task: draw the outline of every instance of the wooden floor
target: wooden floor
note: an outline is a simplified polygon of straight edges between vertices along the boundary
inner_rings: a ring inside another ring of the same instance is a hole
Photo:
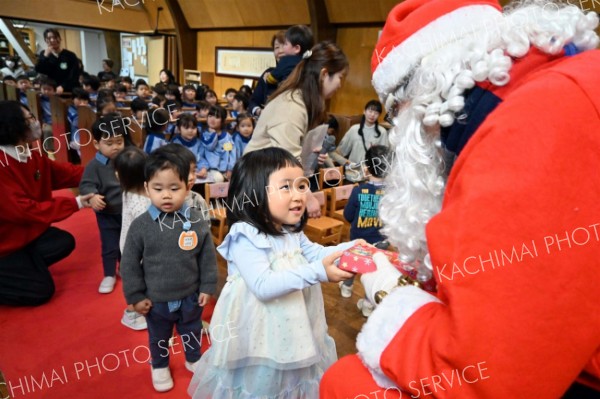
[[[327,321],[329,328],[329,334],[332,336],[336,343],[338,358],[350,354],[356,353],[355,340],[363,324],[366,320],[356,306],[357,301],[364,296],[364,291],[359,278],[355,278],[353,293],[352,298],[345,298],[341,297],[338,285],[334,283],[321,283],[322,287]],[[224,285],[227,274],[227,268],[226,261],[218,254],[218,267],[219,271],[218,294]]]

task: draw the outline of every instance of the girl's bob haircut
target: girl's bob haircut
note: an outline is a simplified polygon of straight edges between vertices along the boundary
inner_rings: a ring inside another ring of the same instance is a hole
[[[302,167],[299,161],[288,151],[280,148],[270,147],[245,154],[234,166],[228,192],[227,205],[227,219],[230,226],[239,221],[245,222],[253,226],[266,235],[279,236],[285,234],[276,229],[274,220],[269,211],[269,179],[272,173],[286,167]],[[301,232],[306,223],[308,218],[306,209],[299,224],[292,226],[284,226],[289,232]]]

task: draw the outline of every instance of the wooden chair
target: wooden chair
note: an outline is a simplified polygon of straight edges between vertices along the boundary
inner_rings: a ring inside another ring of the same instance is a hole
[[[330,188],[331,189],[326,190],[327,195],[328,207],[327,216],[343,222],[344,225],[342,231],[342,240],[349,241],[350,225],[345,219],[343,215],[344,208],[346,205],[353,189],[356,184],[349,184]]]
[[[344,166],[338,166],[331,168],[324,168],[319,170],[318,179],[318,186],[319,190],[324,190],[341,185],[344,179]]]
[[[226,199],[228,194],[229,182],[222,183],[209,183],[205,184],[205,195],[204,197],[209,207],[209,213],[211,220],[211,234],[215,245],[220,245],[222,242],[227,232],[226,213],[226,209],[223,204],[224,199]]]
[[[314,197],[318,200],[321,207],[321,212],[322,216],[319,218],[309,218],[304,229],[305,235],[312,241],[324,245],[336,245],[341,242],[343,225],[341,221],[332,218],[325,215],[327,207],[326,196],[323,191],[318,191],[313,193]]]

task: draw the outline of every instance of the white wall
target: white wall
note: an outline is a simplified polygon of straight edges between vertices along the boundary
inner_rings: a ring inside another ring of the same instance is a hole
[[[59,29],[79,30],[81,37],[81,45],[82,59],[85,71],[92,74],[96,74],[101,71],[102,63],[102,59],[108,58],[104,34],[102,31],[98,30],[76,28],[67,26],[47,24],[42,24],[34,22],[27,22],[25,27],[35,30],[36,46],[36,55],[47,47],[43,38],[43,31],[47,28],[51,27]]]
[[[84,69],[89,73],[95,75],[102,70],[102,59],[108,58],[106,46],[103,32],[97,31],[81,30],[81,37],[82,59],[84,65]]]

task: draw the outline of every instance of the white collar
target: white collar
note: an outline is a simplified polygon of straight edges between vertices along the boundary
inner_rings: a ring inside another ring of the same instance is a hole
[[[4,151],[8,155],[19,162],[23,163],[27,163],[29,159],[32,155],[29,145],[22,146],[22,145],[17,146],[15,145],[0,145],[0,150]],[[19,150],[18,152],[17,147]]]

